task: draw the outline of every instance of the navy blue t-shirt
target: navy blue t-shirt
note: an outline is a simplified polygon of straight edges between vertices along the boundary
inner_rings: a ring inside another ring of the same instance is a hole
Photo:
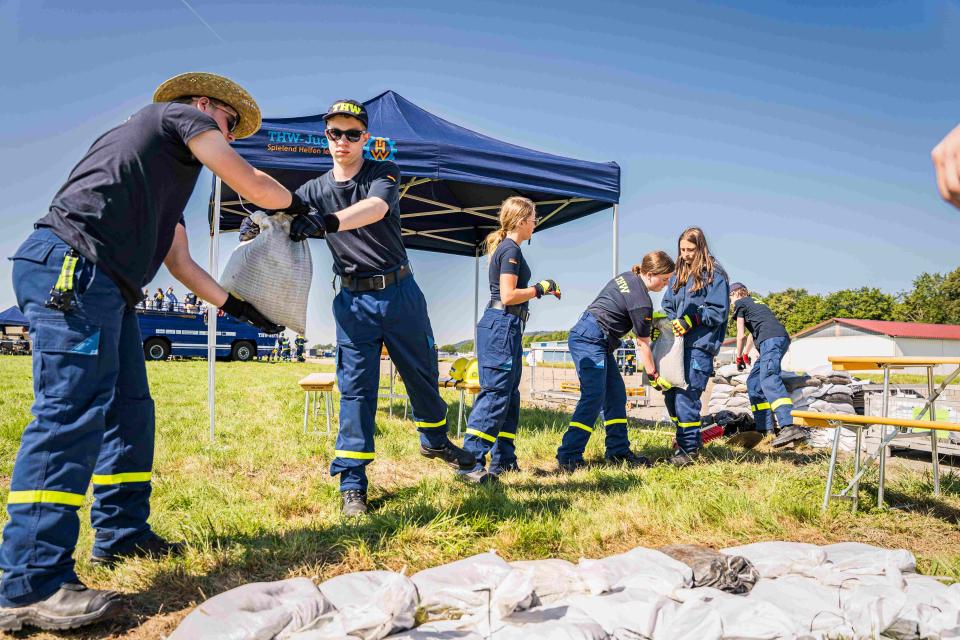
[[[508,237],[501,241],[489,259],[489,283],[492,301],[500,301],[500,274],[510,274],[518,277],[516,288],[520,289],[528,287],[531,275],[531,271],[522,254],[520,247],[515,241]],[[520,305],[524,309],[528,308],[528,300]]]
[[[748,296],[736,301],[733,312],[735,318],[744,318],[746,329],[752,334],[755,344],[758,345],[765,340],[776,337],[790,337],[784,327],[769,308],[763,302],[756,302],[752,297]]]
[[[169,251],[177,224],[183,224],[183,211],[199,177],[202,165],[190,152],[187,142],[204,131],[220,131],[216,121],[193,106],[179,103],[154,103],[143,108],[122,124],[104,133],[77,164],[53,200],[49,212],[35,224],[50,227],[57,236],[107,273],[120,289],[128,305],[133,306],[141,299],[141,287],[151,281]]]
[[[350,180],[343,182],[335,181],[332,170],[302,185],[296,192],[303,200],[322,213],[335,213],[369,197],[376,197],[385,201],[389,208],[383,219],[357,229],[327,234],[326,240],[334,258],[333,271],[339,275],[364,276],[394,271],[409,261],[402,240],[399,201],[399,189],[400,171],[396,164],[388,161],[381,162],[365,160],[359,172]]]
[[[607,283],[593,302],[586,309],[596,318],[599,325],[610,339],[619,340],[632,329],[639,338],[651,337],[653,304],[645,285],[635,273],[628,271],[619,275]]]

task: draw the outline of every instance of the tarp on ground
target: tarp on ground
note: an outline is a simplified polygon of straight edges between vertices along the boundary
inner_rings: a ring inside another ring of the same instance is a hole
[[[405,244],[408,248],[474,256],[487,233],[496,227],[498,205],[510,195],[523,195],[537,203],[538,232],[611,207],[620,200],[620,168],[615,162],[601,163],[578,160],[529,149],[488,137],[447,121],[423,109],[391,90],[364,102],[368,113],[373,158],[393,151],[393,159],[402,170],[401,217]],[[301,117],[264,119],[261,129],[253,136],[233,143],[233,147],[252,165],[268,172],[290,189],[329,170],[332,165],[324,132],[322,114]],[[221,231],[237,230],[244,217],[256,207],[243,202],[224,184],[221,199]],[[211,193],[210,220],[215,207]]]
[[[29,322],[17,306],[12,306],[0,313],[0,327],[8,326],[13,327],[29,327]]]

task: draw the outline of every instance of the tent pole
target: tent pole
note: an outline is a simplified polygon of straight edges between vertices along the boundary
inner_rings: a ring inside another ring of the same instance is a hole
[[[208,395],[209,435],[211,442],[215,440],[215,376],[217,329],[217,307],[208,304],[207,308],[208,320],[208,343],[207,348],[208,370]],[[209,273],[215,280],[218,276],[218,258],[221,206],[221,198],[222,182],[220,178],[216,176],[215,185],[215,198],[212,233],[210,242],[209,259]]]
[[[613,204],[613,210],[612,257],[613,277],[617,276],[619,272],[618,266],[619,262],[619,243],[618,220],[618,204]]]
[[[478,301],[479,295],[479,276],[480,254],[480,249],[478,246],[475,250],[475,277],[474,300],[474,319],[473,323],[474,331],[474,354],[477,355],[477,341],[478,335],[477,328],[479,309],[479,305]]]

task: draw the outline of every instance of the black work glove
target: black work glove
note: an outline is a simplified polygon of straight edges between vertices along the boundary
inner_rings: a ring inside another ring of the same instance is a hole
[[[339,227],[339,218],[333,214],[310,213],[296,216],[291,223],[289,236],[292,241],[299,242],[311,236],[324,237],[328,232],[332,233],[337,231]]]
[[[284,327],[275,324],[269,320],[251,304],[237,298],[230,293],[225,302],[219,308],[228,314],[239,320],[256,327],[267,334],[276,334],[284,331]]]
[[[561,298],[561,293],[559,285],[553,279],[544,279],[535,284],[534,287],[536,292],[536,296],[539,300],[544,294],[550,293],[559,299]]]
[[[278,211],[293,216],[298,216],[310,213],[311,208],[296,192],[291,192],[292,198],[291,204],[285,209]]]

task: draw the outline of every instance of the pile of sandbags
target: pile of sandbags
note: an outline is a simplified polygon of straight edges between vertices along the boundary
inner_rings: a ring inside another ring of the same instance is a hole
[[[791,542],[761,542],[716,551],[690,546],[665,547],[663,551],[641,548],[600,560],[583,559],[577,564],[558,559],[506,562],[492,551],[419,572],[410,577],[386,570],[345,574],[317,585],[304,578],[246,585],[211,598],[189,614],[167,640],[202,638],[209,640],[484,640],[611,640],[644,638],[682,640],[733,638],[960,638],[960,585],[947,586],[934,578],[916,574],[915,559],[907,550],[890,550],[859,543],[841,543],[823,546]]]
[[[712,380],[713,385],[706,411],[710,414],[717,414],[724,411],[739,415],[743,414],[751,415],[751,405],[748,394],[746,381],[749,373],[749,369],[742,372],[738,371],[736,365],[730,364],[718,368]]]
[[[785,384],[788,380],[792,383],[787,386],[794,404],[793,409],[825,413],[855,415],[853,395],[861,391],[860,382],[844,371],[834,371],[828,366],[812,369],[810,374],[805,376],[795,375],[785,379]],[[835,433],[833,428],[813,428],[807,443],[811,446],[821,448],[832,447]],[[853,451],[856,446],[855,434],[852,430],[842,429],[840,441],[840,451]]]

